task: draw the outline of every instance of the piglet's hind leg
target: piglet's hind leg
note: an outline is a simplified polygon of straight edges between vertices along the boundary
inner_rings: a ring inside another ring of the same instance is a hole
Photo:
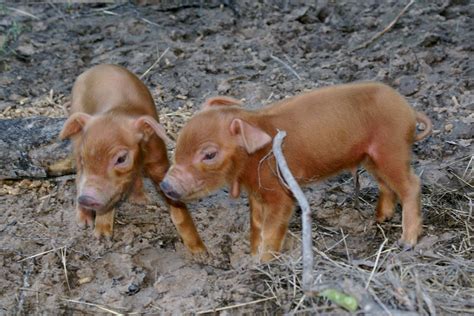
[[[417,242],[418,237],[421,233],[422,229],[422,223],[420,199],[420,180],[414,173],[410,165],[410,154],[408,146],[404,147],[399,144],[394,144],[389,147],[382,147],[378,149],[378,157],[373,160],[375,167],[375,173],[390,189],[394,191],[401,201],[402,207],[402,225],[403,231],[400,243],[406,247],[413,247]],[[394,196],[383,191],[384,189],[382,185],[382,193],[385,197],[386,207],[383,211],[380,208],[377,215],[383,217],[392,214],[391,207],[393,202],[386,202]],[[398,148],[397,152],[391,151],[391,148]]]

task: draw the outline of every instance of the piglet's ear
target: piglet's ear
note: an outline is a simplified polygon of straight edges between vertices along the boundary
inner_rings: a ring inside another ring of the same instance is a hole
[[[246,149],[249,154],[251,154],[262,148],[271,142],[272,140],[271,136],[264,131],[257,127],[251,125],[244,121],[240,119],[234,119],[230,125],[230,134],[238,136],[239,144]]]
[[[74,135],[82,131],[84,127],[90,119],[92,117],[88,114],[80,112],[79,112],[71,115],[65,122],[59,136],[61,140],[69,138]]]
[[[241,105],[242,103],[238,100],[231,97],[221,96],[217,96],[208,99],[202,104],[201,109],[203,111],[207,110],[215,106],[224,106]]]
[[[134,127],[142,133],[144,141],[148,141],[153,134],[157,135],[166,143],[172,142],[171,141],[166,134],[164,127],[156,121],[153,117],[149,116],[142,116],[137,119],[133,122]]]

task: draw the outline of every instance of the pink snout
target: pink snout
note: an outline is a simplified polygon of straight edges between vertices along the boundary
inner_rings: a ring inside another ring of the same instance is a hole
[[[103,204],[99,201],[93,197],[88,195],[80,195],[78,198],[78,204],[83,208],[91,210],[96,211],[102,208],[103,206]]]
[[[179,200],[181,196],[173,186],[170,182],[165,179],[159,185],[163,193],[169,198],[173,200]]]

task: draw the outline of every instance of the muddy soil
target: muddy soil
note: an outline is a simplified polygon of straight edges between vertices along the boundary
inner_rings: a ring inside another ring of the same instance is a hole
[[[419,247],[406,253],[394,245],[401,233],[401,211],[389,222],[377,226],[372,218],[377,192],[375,183],[366,173],[362,173],[362,206],[360,210],[353,209],[353,187],[350,175],[344,174],[305,189],[314,211],[314,239],[316,248],[315,285],[336,287],[360,297],[362,313],[399,311],[417,314],[468,314],[474,312],[472,236],[473,163],[474,79],[473,56],[474,40],[473,7],[469,1],[416,1],[388,32],[365,48],[354,50],[386,27],[405,6],[401,1],[345,1],[313,3],[280,1],[223,1],[223,5],[174,6],[119,4],[0,4],[0,118],[43,116],[63,117],[73,81],[83,70],[100,63],[121,64],[141,76],[151,91],[169,134],[175,138],[180,128],[206,97],[222,93],[245,100],[245,107],[255,108],[316,87],[363,80],[375,80],[387,83],[405,95],[415,108],[426,113],[434,123],[434,134],[415,145],[413,165],[423,182],[424,233]],[[249,213],[246,198],[231,200],[225,190],[189,205],[198,228],[211,254],[208,258],[198,260],[187,253],[177,235],[166,208],[149,182],[146,187],[152,202],[144,207],[125,202],[120,204],[113,241],[96,240],[91,231],[77,228],[73,215],[74,175],[39,180],[2,181],[0,191],[0,314],[31,314],[174,313],[221,310],[232,313],[257,312],[278,313],[300,311],[327,314],[342,314],[344,310],[323,298],[303,298],[300,287],[301,267],[299,246],[300,224],[299,209],[293,218],[284,256],[270,265],[257,265],[249,255]]]

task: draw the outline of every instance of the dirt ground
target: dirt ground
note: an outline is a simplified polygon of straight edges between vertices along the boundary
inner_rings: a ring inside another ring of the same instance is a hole
[[[401,210],[391,221],[377,226],[373,214],[377,193],[375,182],[362,171],[361,210],[354,210],[352,177],[347,173],[304,189],[314,211],[315,289],[336,288],[359,299],[358,314],[443,315],[449,314],[474,315],[473,201],[474,43],[473,4],[462,0],[416,1],[390,30],[366,48],[354,50],[389,25],[408,1],[343,1],[317,1],[317,6],[301,1],[223,1],[226,5],[207,5],[178,8],[164,5],[102,4],[97,5],[44,3],[27,5],[0,4],[0,119],[42,115],[62,118],[74,79],[87,68],[98,63],[117,63],[140,75],[151,91],[169,134],[173,137],[206,97],[221,94],[242,98],[248,108],[256,108],[311,88],[363,80],[376,80],[389,84],[405,95],[415,108],[426,113],[434,123],[434,135],[414,145],[413,165],[422,179],[424,234],[416,249],[404,252],[395,245],[401,233]],[[91,231],[76,228],[73,211],[74,175],[46,179],[2,180],[0,190],[0,315],[132,313],[140,314],[221,312],[225,313],[278,313],[303,312],[340,315],[348,312],[322,297],[306,298],[301,291],[300,224],[299,209],[293,218],[284,255],[267,266],[254,263],[249,254],[249,213],[246,198],[232,200],[224,190],[188,206],[211,254],[205,261],[197,261],[187,253],[177,235],[166,208],[148,182],[147,186],[152,203],[143,207],[125,202],[119,208],[113,241],[96,240]]]

